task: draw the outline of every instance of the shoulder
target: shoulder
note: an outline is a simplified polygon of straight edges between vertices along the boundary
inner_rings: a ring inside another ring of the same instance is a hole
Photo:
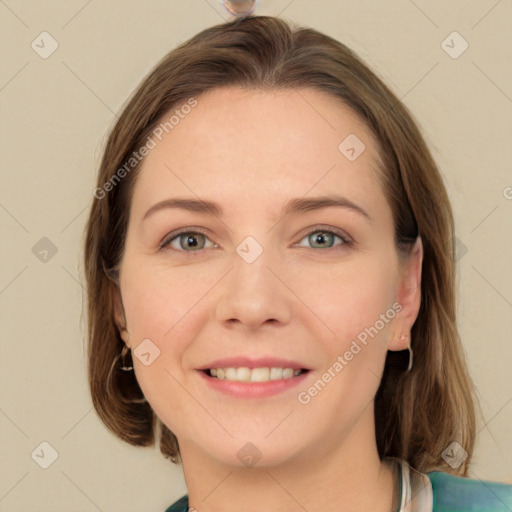
[[[188,512],[188,495],[185,495],[180,499],[173,504],[168,508],[164,511],[167,512]]]
[[[435,471],[426,474],[432,484],[433,498],[433,512],[512,512],[512,485],[498,482],[486,481],[454,476],[448,473]],[[169,507],[165,512],[188,512],[188,495],[185,495]]]
[[[443,472],[435,471],[435,472],[426,473],[432,485],[433,497],[433,512],[512,512],[512,485],[503,483],[460,477]]]

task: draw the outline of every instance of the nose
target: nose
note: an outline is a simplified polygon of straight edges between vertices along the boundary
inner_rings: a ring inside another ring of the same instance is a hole
[[[262,254],[250,264],[235,252],[233,259],[233,268],[226,276],[223,281],[220,294],[216,306],[216,319],[228,328],[237,325],[252,331],[256,330],[266,325],[274,325],[279,326],[286,325],[291,319],[293,303],[293,295],[284,283],[286,283],[286,277],[281,274],[279,264],[275,258],[271,258],[270,252],[264,250]]]

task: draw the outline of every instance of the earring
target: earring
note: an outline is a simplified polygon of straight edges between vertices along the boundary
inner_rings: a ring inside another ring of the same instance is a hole
[[[413,350],[410,343],[408,347],[407,348],[409,352],[409,359],[408,366],[406,372],[410,372],[412,368],[413,362]],[[406,339],[407,335],[403,333],[400,339],[402,340]]]
[[[413,350],[409,344],[408,348],[409,352],[409,362],[408,367],[406,371],[409,372],[411,371],[413,363]]]
[[[124,372],[128,372],[133,371],[133,366],[127,366],[125,363],[125,357],[131,350],[125,345],[124,345],[120,354],[115,359],[109,375],[109,381],[111,378],[111,373],[114,366],[118,369]],[[147,403],[146,397],[142,396],[142,398],[130,398],[124,399],[128,403],[135,403],[140,404]],[[121,365],[117,365],[117,361],[121,358]],[[136,379],[135,373],[132,378]]]
[[[122,371],[126,371],[124,372],[133,371],[133,366],[126,366],[125,361],[125,357],[128,353],[129,351],[128,346],[124,345],[120,355],[121,362],[121,366],[117,367]]]

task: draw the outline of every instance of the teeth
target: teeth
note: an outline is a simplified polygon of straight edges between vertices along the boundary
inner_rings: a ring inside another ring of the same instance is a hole
[[[235,368],[226,368],[225,371],[225,380],[237,380],[237,372]]]
[[[241,367],[237,368],[232,367],[226,368],[209,369],[209,375],[222,380],[245,382],[266,382],[274,380],[290,379],[301,374],[303,370],[294,370],[291,368],[270,368],[266,367],[250,369],[246,367]]]
[[[251,379],[251,370],[246,367],[236,368],[236,376],[236,380],[241,381],[250,381]],[[231,380],[235,380],[235,379],[231,379]]]
[[[251,372],[251,382],[265,382],[270,380],[270,369],[268,368],[254,368]]]
[[[283,369],[281,368],[271,368],[270,370],[270,374],[269,376],[270,380],[278,380],[283,378]]]

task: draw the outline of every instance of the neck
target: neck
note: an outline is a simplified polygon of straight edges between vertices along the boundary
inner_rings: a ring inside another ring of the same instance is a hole
[[[211,456],[192,442],[180,441],[180,447],[185,477],[187,483],[190,508],[199,512],[269,511],[274,512],[340,510],[347,512],[359,512],[366,509],[375,512],[394,512],[396,506],[394,499],[396,477],[390,465],[378,457],[373,416],[373,407],[369,407],[367,411],[344,438],[322,438],[317,444],[279,464],[257,464],[250,468],[226,464]]]

